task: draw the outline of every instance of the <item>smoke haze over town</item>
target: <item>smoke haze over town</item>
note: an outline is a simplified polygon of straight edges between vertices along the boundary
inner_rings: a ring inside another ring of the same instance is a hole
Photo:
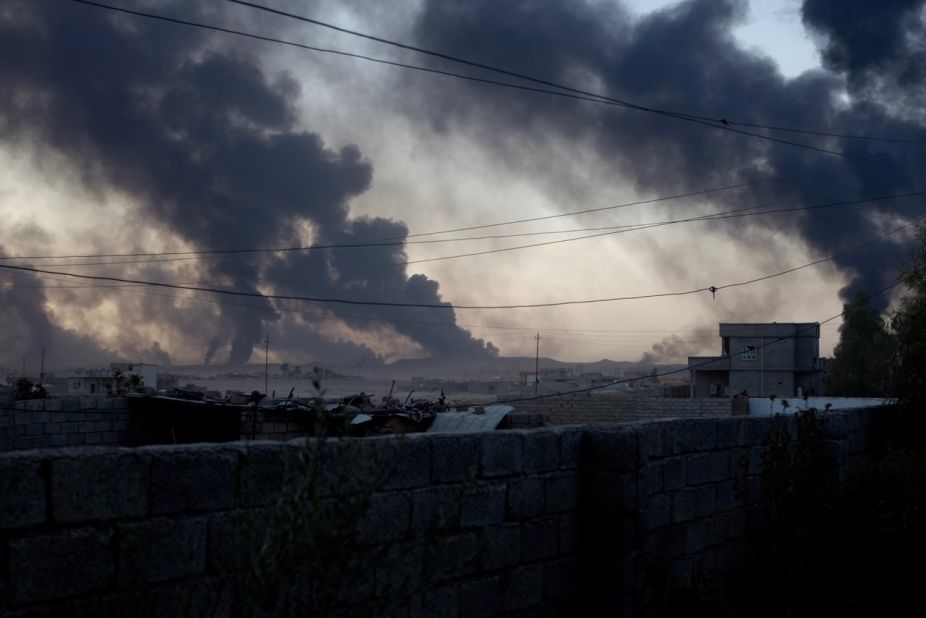
[[[754,284],[689,295],[518,309],[463,309],[652,295],[725,285],[761,277],[851,250],[922,215],[923,197],[894,197],[924,191],[926,63],[923,49],[924,1],[867,2],[690,0],[678,3],[600,1],[498,2],[310,3],[276,0],[272,6],[456,57],[654,108],[717,120],[703,122],[377,64],[115,12],[66,0],[7,0],[0,9],[0,253],[6,265],[236,291],[243,297],[0,269],[0,366],[17,367],[25,356],[33,365],[45,347],[51,367],[100,364],[117,358],[164,364],[239,364],[262,361],[268,336],[272,361],[352,366],[426,356],[440,362],[534,355],[535,333],[542,334],[543,356],[576,362],[603,358],[668,364],[718,347],[717,322],[811,322],[832,316],[859,291],[875,292],[894,282],[913,238],[905,231],[818,265]],[[111,0],[115,6],[540,89],[551,88],[339,33],[223,1]],[[783,212],[683,223],[602,235],[614,226],[637,225],[760,206]],[[448,234],[432,233],[727,188],[690,197]],[[430,306],[346,305],[271,298],[267,295]],[[828,354],[836,340],[836,322],[823,329],[820,352]],[[518,250],[489,251],[595,234],[590,238]],[[889,309],[897,294],[878,297],[879,310]],[[243,249],[261,252],[169,255]],[[811,134],[769,130],[767,126],[798,128]]]

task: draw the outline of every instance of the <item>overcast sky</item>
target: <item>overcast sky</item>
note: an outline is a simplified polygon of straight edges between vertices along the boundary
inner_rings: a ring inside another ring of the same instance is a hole
[[[14,367],[46,346],[52,365],[95,364],[116,357],[160,363],[240,362],[264,358],[261,342],[269,332],[273,361],[357,364],[373,358],[532,355],[539,329],[545,356],[571,361],[651,359],[670,363],[696,353],[719,353],[718,321],[816,321],[834,315],[857,290],[876,291],[893,278],[909,247],[909,233],[897,233],[864,251],[752,285],[682,296],[542,308],[470,310],[459,305],[512,305],[648,295],[726,285],[775,273],[854,248],[923,214],[921,201],[906,199],[675,225],[485,255],[425,261],[596,232],[418,244],[423,240],[595,228],[669,220],[753,206],[802,207],[921,191],[922,146],[743,128],[751,132],[851,155],[842,157],[658,115],[482,84],[156,22],[61,0],[11,0],[0,12],[0,112],[0,253],[9,257],[285,247],[398,239],[399,245],[296,253],[251,254],[199,260],[101,265],[102,258],[7,261],[59,271],[209,286],[246,292],[408,303],[451,303],[456,310],[344,306],[211,295],[31,274],[0,273],[0,365]],[[923,1],[868,2],[691,0],[515,2],[301,2],[266,0],[266,5],[648,106],[732,121],[847,134],[926,140],[923,124]],[[508,82],[518,81],[221,1],[111,0],[112,4],[344,51]],[[542,217],[742,184],[749,186],[687,198],[452,234],[421,236],[430,232]],[[824,354],[836,341],[838,320],[823,329]]]

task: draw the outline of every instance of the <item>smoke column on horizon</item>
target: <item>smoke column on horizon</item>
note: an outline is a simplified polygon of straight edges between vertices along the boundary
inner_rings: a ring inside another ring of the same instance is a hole
[[[426,2],[414,29],[416,43],[442,52],[561,83],[573,84],[654,107],[745,122],[763,123],[838,133],[866,134],[926,141],[923,0],[882,2],[807,0],[803,7],[804,24],[820,39],[825,67],[787,80],[771,59],[741,47],[731,32],[749,9],[745,0],[690,0],[636,19],[618,4],[561,0],[539,3],[510,3],[503,11],[491,0],[474,0],[466,3]],[[838,166],[849,160],[649,114],[506,90],[442,83],[431,90],[431,99],[411,112],[428,117],[438,133],[471,135],[502,159],[528,170],[547,169],[554,173],[561,167],[551,146],[559,140],[581,143],[643,195],[660,195],[761,180],[798,171]],[[882,163],[862,163],[750,187],[748,196],[741,191],[713,195],[714,204],[732,207],[798,197],[833,190],[826,198],[797,200],[796,206],[924,190],[923,176],[908,168],[926,168],[924,149],[909,145],[775,133],[775,136],[842,151],[861,160],[883,156]],[[865,210],[832,209],[712,223],[734,239],[745,229],[797,235],[819,256],[840,253],[848,243],[869,237],[880,221],[911,220],[919,203],[908,200],[882,201]],[[874,250],[840,257],[835,263],[850,279],[840,294],[845,301],[862,289],[877,290],[891,283],[909,248],[900,242],[884,242]],[[653,270],[678,269],[677,254],[652,263]],[[883,310],[890,299],[879,298]],[[854,190],[835,190],[868,184]]]
[[[0,144],[8,148],[47,149],[61,155],[78,174],[86,190],[104,197],[113,191],[130,197],[138,207],[120,232],[131,237],[133,226],[151,226],[197,250],[300,245],[306,243],[306,229],[315,243],[359,242],[384,237],[406,237],[406,225],[386,218],[350,218],[349,202],[371,188],[374,167],[353,144],[334,150],[297,121],[295,109],[301,87],[289,75],[268,75],[246,50],[220,51],[205,34],[185,28],[136,19],[66,2],[34,2],[15,0],[0,12]],[[357,270],[358,265],[406,260],[404,245],[360,250],[230,256],[201,262],[199,276],[231,289],[252,293],[271,288],[274,292],[396,302],[442,303],[438,283],[419,274],[408,278],[401,269]],[[199,316],[189,336],[199,343],[208,363],[225,349],[228,363],[245,363],[269,328],[284,343],[321,344],[325,338],[310,320],[300,320],[286,330],[276,305],[268,300],[250,300],[247,307],[225,304],[182,311]],[[359,319],[344,319],[351,327],[387,339],[405,336],[430,356],[490,357],[498,350],[457,326],[453,310],[400,312],[365,306],[353,312]],[[327,340],[327,353],[337,357],[372,356],[369,347],[345,340],[341,347]],[[142,321],[171,320],[163,311],[179,311],[165,302],[143,305]],[[181,8],[189,18],[206,9],[168,0],[159,9]],[[361,318],[398,318],[406,320],[390,329]],[[20,341],[21,346],[36,348],[38,341]],[[442,322],[439,326],[413,324],[417,321]]]

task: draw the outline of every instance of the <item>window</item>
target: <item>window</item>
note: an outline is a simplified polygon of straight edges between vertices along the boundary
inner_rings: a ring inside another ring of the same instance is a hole
[[[743,360],[756,360],[757,356],[757,350],[756,346],[752,345],[745,345],[742,347],[741,358]]]

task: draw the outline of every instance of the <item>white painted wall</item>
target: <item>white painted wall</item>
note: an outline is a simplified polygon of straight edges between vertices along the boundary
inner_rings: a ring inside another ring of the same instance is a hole
[[[824,410],[827,404],[832,404],[830,409],[846,409],[872,407],[892,404],[894,399],[870,398],[824,397],[810,397],[805,400],[801,398],[777,398],[773,400],[754,397],[749,399],[749,416],[766,416],[785,413],[791,414],[809,408],[815,408],[819,410]],[[782,401],[788,401],[787,409],[782,405]]]

